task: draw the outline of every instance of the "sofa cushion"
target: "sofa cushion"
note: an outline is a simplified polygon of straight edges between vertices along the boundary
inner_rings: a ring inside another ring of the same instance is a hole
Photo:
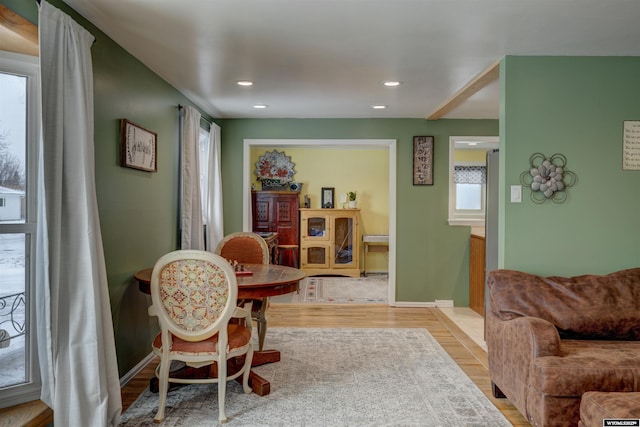
[[[581,399],[580,410],[580,425],[586,427],[603,427],[603,419],[640,419],[640,393],[616,392],[611,393],[603,392],[595,392],[591,391],[584,394]]]
[[[563,338],[580,338],[626,340],[640,340],[640,267],[620,271],[606,275],[585,275],[566,278],[557,276],[545,277],[514,270],[495,270],[490,272],[488,276],[489,297],[492,310],[500,320],[509,320],[522,316],[530,316],[544,319],[554,324]]]
[[[540,393],[547,395],[563,397],[579,397],[585,392],[591,390],[629,392],[640,392],[640,341],[630,342],[590,340],[563,340],[561,344],[561,356],[550,356],[537,358],[532,363],[530,375],[529,392]]]

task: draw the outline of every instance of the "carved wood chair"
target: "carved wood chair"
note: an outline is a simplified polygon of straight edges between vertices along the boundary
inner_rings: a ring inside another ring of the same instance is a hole
[[[164,418],[169,383],[218,383],[219,420],[222,424],[226,419],[225,408],[226,382],[242,375],[244,393],[252,392],[248,382],[253,356],[253,347],[251,341],[251,320],[250,307],[237,307],[238,288],[234,270],[226,260],[213,253],[195,250],[178,250],[165,255],[157,261],[152,271],[150,287],[152,303],[148,313],[152,316],[157,316],[161,330],[152,343],[153,351],[161,359],[156,371],[159,382],[159,406],[154,421],[161,422]],[[180,378],[171,376],[170,365],[173,360],[181,361],[194,368],[215,364],[217,376],[213,378]],[[227,360],[244,355],[244,362],[237,372],[227,373]],[[231,318],[244,319],[230,323]]]
[[[237,261],[241,264],[245,263],[258,264],[269,264],[270,260],[270,254],[268,246],[264,239],[256,233],[250,232],[236,232],[225,236],[219,243],[216,248],[216,253],[230,261]],[[267,316],[267,311],[269,304],[269,298],[252,300],[252,317],[256,321],[257,325],[259,341],[259,350],[262,352],[268,323]]]

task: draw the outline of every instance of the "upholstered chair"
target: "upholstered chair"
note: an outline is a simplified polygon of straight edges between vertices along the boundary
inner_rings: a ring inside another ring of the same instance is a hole
[[[161,422],[164,418],[169,383],[218,383],[219,419],[221,423],[226,422],[225,407],[226,382],[241,376],[244,393],[250,393],[249,376],[253,355],[251,336],[252,319],[249,307],[237,307],[238,287],[234,269],[223,257],[209,252],[194,250],[178,250],[165,255],[156,262],[152,272],[150,286],[152,303],[148,314],[158,317],[160,331],[152,343],[153,352],[161,359],[156,371],[159,382],[159,406],[154,421]],[[169,366],[173,360],[185,362],[188,367],[199,368],[209,365],[211,374],[206,378],[188,378],[173,376]],[[227,372],[229,359],[241,360],[237,372]],[[239,318],[231,323],[231,318]]]
[[[269,264],[270,254],[268,246],[264,239],[256,233],[250,232],[235,232],[224,237],[217,246],[216,253],[229,261],[236,261],[241,264]],[[267,327],[268,322],[267,317],[267,311],[269,304],[269,298],[252,300],[252,316],[257,325],[259,342],[259,351],[263,350]]]

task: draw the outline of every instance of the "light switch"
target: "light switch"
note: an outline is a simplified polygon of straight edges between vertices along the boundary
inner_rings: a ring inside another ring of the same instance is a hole
[[[512,185],[511,188],[511,202],[514,203],[521,203],[522,201],[522,186],[520,185]]]

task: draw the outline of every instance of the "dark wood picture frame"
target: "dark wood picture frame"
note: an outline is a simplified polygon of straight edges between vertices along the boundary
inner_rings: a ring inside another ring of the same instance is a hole
[[[120,156],[121,166],[151,172],[157,172],[157,133],[156,133],[126,119],[121,119],[120,126]]]
[[[434,147],[434,136],[414,136],[413,143],[413,185],[433,185],[433,169]]]
[[[332,209],[334,208],[334,202],[335,188],[333,187],[322,187],[321,196],[321,208],[325,208]]]

